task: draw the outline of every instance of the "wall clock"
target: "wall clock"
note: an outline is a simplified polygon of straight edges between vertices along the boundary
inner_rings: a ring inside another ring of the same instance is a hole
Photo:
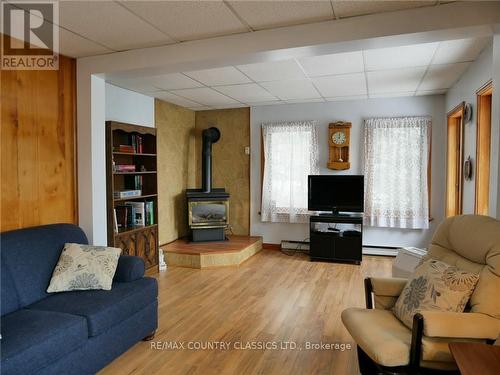
[[[353,125],[349,122],[344,122],[341,121],[329,124],[329,155],[328,168],[335,170],[345,170],[350,168],[349,152],[350,142],[350,130]]]

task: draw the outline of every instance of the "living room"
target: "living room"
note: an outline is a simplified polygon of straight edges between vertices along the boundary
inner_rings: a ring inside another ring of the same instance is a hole
[[[497,296],[500,290],[500,102],[497,90],[500,80],[500,2],[280,1],[66,1],[37,3],[2,1],[4,27],[2,31],[2,184],[1,211],[2,291],[1,374],[244,373],[458,373],[497,372],[499,364],[500,308]]]

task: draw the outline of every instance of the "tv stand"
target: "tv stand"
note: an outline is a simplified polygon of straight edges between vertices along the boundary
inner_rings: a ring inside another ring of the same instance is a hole
[[[310,257],[312,261],[326,261],[349,262],[357,264],[361,264],[362,256],[362,237],[363,219],[362,214],[352,214],[348,213],[338,214],[323,214],[310,216]],[[342,230],[332,230],[331,225],[336,225],[340,224],[346,229]]]

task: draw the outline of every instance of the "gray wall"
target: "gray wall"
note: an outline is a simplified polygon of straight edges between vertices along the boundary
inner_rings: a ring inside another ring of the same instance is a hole
[[[336,173],[363,174],[363,120],[368,117],[429,115],[433,117],[432,134],[432,199],[431,214],[434,219],[428,230],[365,227],[364,238],[364,245],[385,246],[411,246],[426,247],[438,223],[442,221],[444,215],[446,134],[444,95],[429,96],[371,99],[337,102],[294,104],[254,107],[251,110],[251,235],[262,235],[265,243],[278,243],[282,240],[303,240],[309,237],[307,224],[264,223],[260,221],[261,171],[261,137],[260,126],[262,122],[300,120],[317,120],[319,129],[319,161],[322,174],[332,174]],[[328,123],[339,120],[350,121],[353,125],[351,131],[351,168],[346,171],[333,171],[326,168],[328,157]]]
[[[492,78],[492,71],[493,51],[491,43],[481,54],[476,61],[473,62],[460,79],[446,94],[446,112],[449,112],[463,101],[472,104],[473,112],[472,120],[464,126],[464,161],[469,156],[475,161],[476,153],[476,120],[477,110],[476,91]],[[472,179],[468,181],[464,181],[463,194],[463,214],[474,213],[475,193],[475,174],[473,174]],[[472,172],[475,173],[475,167]],[[476,162],[473,162],[474,167]]]

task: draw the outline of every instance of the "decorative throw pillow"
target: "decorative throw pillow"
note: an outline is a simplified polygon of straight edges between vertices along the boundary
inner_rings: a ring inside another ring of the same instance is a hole
[[[86,290],[97,289],[110,290],[118,262],[121,251],[119,248],[96,246],[85,245],[73,243],[66,243],[55,268],[47,291],[48,293],[78,290]]]
[[[452,312],[463,312],[479,278],[478,274],[468,272],[434,259],[431,259],[424,262],[416,268],[412,279],[409,280],[400,295],[393,309],[395,316],[411,329],[413,324],[413,316],[420,311],[434,310]]]

